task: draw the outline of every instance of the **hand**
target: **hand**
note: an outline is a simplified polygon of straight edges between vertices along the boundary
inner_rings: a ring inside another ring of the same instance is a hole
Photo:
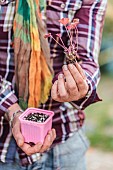
[[[52,87],[51,94],[52,98],[57,101],[60,102],[67,102],[76,101],[86,96],[89,87],[86,80],[87,80],[82,68],[81,67],[77,62],[74,66],[73,64],[64,65],[62,69],[63,74],[59,74],[58,79],[59,80],[56,80]]]
[[[17,144],[27,155],[31,155],[37,153],[42,153],[48,149],[49,149],[53,142],[56,137],[56,133],[54,129],[50,130],[45,138],[43,145],[39,142],[36,144],[32,146],[28,145],[30,144],[24,143],[24,137],[22,135],[20,128],[20,122],[18,118],[20,114],[19,114],[15,116],[13,121],[13,125],[12,132]]]

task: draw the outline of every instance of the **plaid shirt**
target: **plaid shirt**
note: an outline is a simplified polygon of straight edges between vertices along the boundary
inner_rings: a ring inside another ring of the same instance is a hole
[[[40,106],[41,108],[46,109],[52,110],[56,113],[53,119],[53,128],[56,128],[57,137],[54,143],[64,142],[69,137],[79,128],[83,125],[85,118],[84,112],[82,110],[92,103],[99,101],[99,99],[96,93],[96,88],[99,81],[100,74],[99,69],[98,61],[98,57],[102,35],[103,26],[107,0],[47,0],[47,4],[46,15],[43,15],[47,25],[47,31],[53,33],[51,34],[61,33],[64,41],[68,46],[68,38],[64,27],[57,21],[63,17],[67,17],[71,20],[74,18],[79,18],[80,22],[78,26],[79,37],[78,40],[78,53],[82,61],[81,65],[85,72],[87,76],[89,87],[89,91],[86,97],[78,101],[73,101],[70,103],[60,103],[53,101],[50,97],[46,103]],[[8,121],[5,119],[4,114],[9,106],[18,101],[18,100],[15,94],[14,85],[14,56],[13,49],[11,45],[12,41],[12,27],[14,15],[15,5],[15,0],[5,0],[0,2],[0,159],[2,162],[11,161],[15,158],[15,154],[17,150],[21,159],[21,163],[24,165],[30,163],[37,160],[39,155],[37,154],[33,155],[30,157],[26,156],[16,145],[10,130]],[[53,66],[55,74],[61,71],[62,66],[65,60],[65,55],[61,47],[52,40],[49,40],[51,53],[51,58],[53,61]],[[8,152],[11,148],[11,154]]]

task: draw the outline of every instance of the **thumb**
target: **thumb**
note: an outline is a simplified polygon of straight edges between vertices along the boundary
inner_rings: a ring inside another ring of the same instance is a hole
[[[22,147],[24,143],[24,139],[22,135],[20,136],[16,139],[17,146],[18,145],[20,147]]]
[[[17,121],[16,121],[12,129],[12,132],[18,146],[21,147],[24,143],[24,138],[21,132],[21,129],[19,120]]]

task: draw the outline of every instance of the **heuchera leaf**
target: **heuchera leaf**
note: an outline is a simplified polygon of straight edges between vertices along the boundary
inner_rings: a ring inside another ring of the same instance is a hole
[[[63,19],[59,20],[60,23],[64,25],[67,25],[69,22],[69,18],[61,18]]]

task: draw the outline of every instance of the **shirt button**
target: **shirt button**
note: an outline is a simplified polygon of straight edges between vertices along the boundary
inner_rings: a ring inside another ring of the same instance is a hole
[[[1,3],[3,3],[7,0],[0,0]]]
[[[6,2],[6,0],[0,0],[0,5],[4,5]]]
[[[64,4],[66,3],[62,3],[61,6],[62,9],[64,9],[66,5]]]

